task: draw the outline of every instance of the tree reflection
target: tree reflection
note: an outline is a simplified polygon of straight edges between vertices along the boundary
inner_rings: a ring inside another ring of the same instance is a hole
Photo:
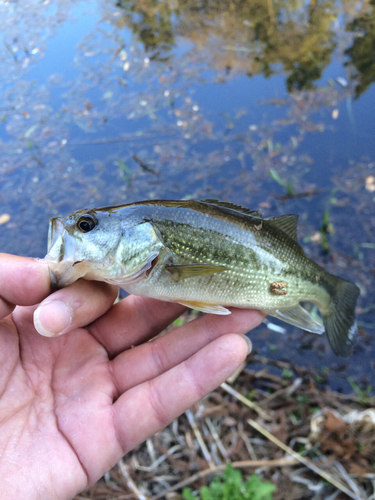
[[[234,0],[230,1],[218,0],[179,0],[175,3],[171,4],[154,0],[143,0],[135,4],[117,3],[124,11],[122,15],[116,22],[119,27],[128,27],[138,36],[146,51],[150,51],[158,57],[160,52],[174,44],[174,36],[183,36],[196,45],[206,57],[206,61],[217,70],[221,69],[239,71],[249,75],[262,74],[268,77],[281,71],[288,72],[287,85],[288,90],[311,88],[314,81],[318,80],[329,63],[335,45],[332,27],[333,22],[339,15],[332,1],[322,0],[311,1],[307,9],[303,2],[280,0]]]
[[[347,25],[347,30],[355,33],[358,35],[355,39],[352,46],[344,52],[350,57],[350,63],[357,69],[359,82],[355,89],[355,97],[358,98],[375,80],[375,0],[371,0],[370,5],[370,11],[360,15]]]
[[[117,24],[118,28],[125,27],[130,28],[142,43],[146,52],[151,52],[151,58],[160,61],[165,61],[169,59],[168,52],[174,47],[174,35],[172,21],[172,10],[167,2],[160,2],[153,0],[141,0],[134,4],[128,4],[119,0],[115,5],[125,10],[122,16],[118,19]]]

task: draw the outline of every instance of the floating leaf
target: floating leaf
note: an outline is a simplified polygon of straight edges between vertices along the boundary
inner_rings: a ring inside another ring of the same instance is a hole
[[[121,169],[125,172],[130,175],[132,174],[131,170],[127,167],[121,159],[120,160],[119,158],[118,163]]]
[[[25,138],[29,138],[34,131],[35,131],[38,126],[39,125],[35,124],[31,126],[25,133]]]
[[[4,214],[0,215],[0,225],[3,225],[7,223],[10,219],[10,215],[8,214]]]
[[[371,175],[366,178],[365,183],[366,184],[365,186],[366,190],[370,192],[374,192],[375,190],[375,177]]]

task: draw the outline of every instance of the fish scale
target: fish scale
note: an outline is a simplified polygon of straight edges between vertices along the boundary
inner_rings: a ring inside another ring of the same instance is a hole
[[[288,323],[315,333],[326,331],[330,345],[338,356],[347,356],[352,350],[357,331],[354,308],[360,291],[356,285],[328,273],[304,255],[302,247],[297,242],[297,215],[262,218],[259,213],[229,203],[212,200],[198,201],[155,200],[95,209],[80,210],[64,218],[51,219],[47,260],[56,283],[60,286],[67,286],[79,278],[102,280],[123,287],[127,292],[182,304],[205,312],[217,314],[231,314],[227,307],[257,308]],[[323,323],[310,315],[299,303],[307,301],[314,303],[322,315]]]
[[[252,249],[239,244],[234,245],[219,233],[211,231],[209,238],[205,231],[206,241],[204,246],[194,245],[194,241],[202,241],[201,234],[204,230],[193,227],[182,227],[169,221],[160,221],[156,219],[153,223],[160,232],[164,245],[169,248],[174,256],[173,263],[177,265],[185,264],[206,263],[227,266],[228,270],[210,277],[190,278],[189,289],[186,283],[170,283],[170,276],[166,272],[165,280],[160,275],[156,276],[153,284],[155,296],[160,294],[165,299],[173,297],[183,300],[214,301],[225,295],[226,301],[225,305],[238,307],[271,308],[277,306],[282,306],[281,301],[288,306],[298,304],[299,293],[298,278],[295,286],[291,286],[287,296],[280,298],[269,293],[269,288],[274,279],[284,279],[290,282],[291,275],[289,262],[283,266],[282,273],[275,274],[275,269],[270,266],[265,265]],[[283,257],[283,261],[287,262],[288,256],[278,252],[279,257]],[[319,295],[319,290],[312,294],[312,296]],[[237,258],[239,252],[242,259]],[[241,264],[235,264],[240,260]],[[135,284],[133,291],[137,288]]]

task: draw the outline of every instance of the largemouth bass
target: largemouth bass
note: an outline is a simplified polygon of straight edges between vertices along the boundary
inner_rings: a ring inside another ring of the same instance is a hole
[[[178,303],[204,312],[216,314],[231,314],[227,307],[254,308],[305,330],[317,333],[326,331],[329,343],[336,355],[344,357],[350,355],[357,332],[355,308],[359,290],[356,285],[328,273],[304,255],[303,249],[297,242],[297,215],[264,218],[258,213],[235,205],[214,200],[196,201],[159,201],[140,202],[119,206],[80,210],[64,218],[54,218],[50,220],[47,254],[45,258],[49,263],[53,279],[58,287],[68,286],[79,278],[103,281],[120,286],[129,293]],[[300,301],[309,301],[317,306],[323,318],[323,324],[300,305]]]

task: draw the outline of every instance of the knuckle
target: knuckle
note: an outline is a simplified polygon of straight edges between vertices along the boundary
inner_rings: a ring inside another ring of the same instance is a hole
[[[156,321],[155,313],[149,305],[145,298],[140,296],[132,296],[135,311],[139,324],[142,325],[143,329],[154,330]]]
[[[163,373],[167,370],[169,366],[169,362],[167,353],[160,339],[155,339],[149,343],[151,348],[151,354],[153,362],[156,367],[157,373]]]
[[[198,400],[202,399],[207,393],[207,389],[202,383],[201,378],[197,376],[196,372],[193,366],[193,360],[194,359],[190,358],[185,361],[185,366],[187,378],[191,381],[191,386],[194,390],[195,395],[195,399]]]
[[[164,428],[169,424],[171,420],[163,402],[163,397],[157,384],[153,381],[149,381],[149,401],[151,408],[151,410],[157,423],[160,428]]]

